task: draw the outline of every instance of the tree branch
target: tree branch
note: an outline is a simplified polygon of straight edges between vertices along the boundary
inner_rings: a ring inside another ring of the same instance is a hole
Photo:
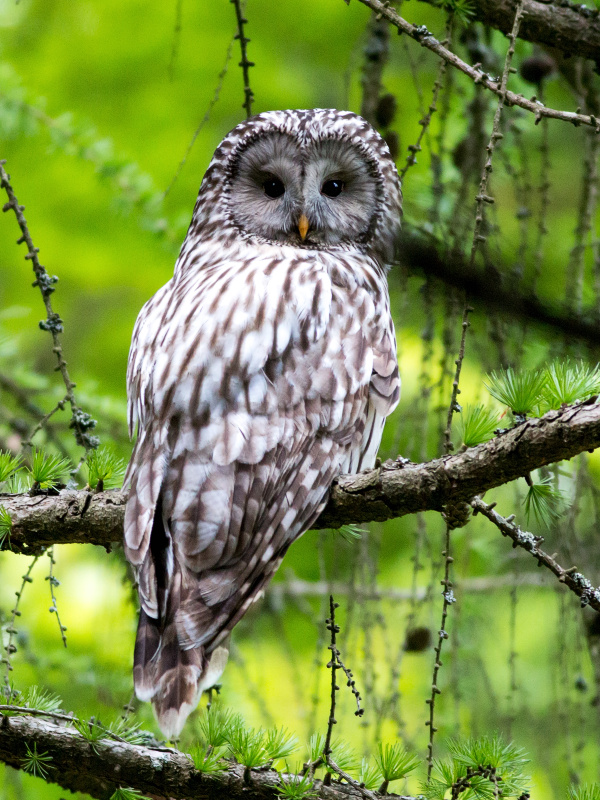
[[[476,83],[504,98],[505,104],[509,106],[515,105],[532,112],[535,116],[536,123],[544,117],[552,118],[570,122],[576,126],[583,124],[591,126],[600,134],[600,124],[595,116],[549,108],[534,100],[529,100],[522,95],[507,90],[503,92],[499,80],[495,80],[480,69],[465,62],[447,48],[429,32],[425,26],[415,26],[404,19],[386,2],[378,0],[358,0],[363,4],[379,14],[398,29],[399,33],[404,33],[468,76]]]
[[[474,496],[514,480],[536,469],[600,447],[600,406],[592,400],[548,412],[543,418],[533,418],[500,434],[491,441],[456,454],[420,464],[407,463],[404,459],[387,462],[377,469],[353,476],[341,476],[333,486],[327,507],[314,525],[318,529],[339,527],[346,524],[388,520],[417,512],[431,510],[442,511],[445,504],[471,500]],[[114,490],[93,495],[86,491],[65,491],[58,496],[0,495],[0,504],[6,508],[13,521],[9,544],[13,551],[32,553],[56,543],[91,543],[110,548],[112,543],[121,541],[126,491]],[[8,549],[8,537],[3,548]]]
[[[268,800],[280,797],[276,790],[279,780],[278,774],[272,770],[252,771],[250,783],[243,780],[244,767],[236,764],[224,773],[202,774],[195,770],[191,761],[182,752],[168,748],[156,748],[103,739],[91,745],[74,729],[30,716],[2,716],[0,720],[0,760],[16,769],[22,769],[27,753],[26,744],[31,748],[36,743],[38,753],[47,753],[52,759],[48,764],[49,774],[47,780],[73,792],[80,791],[100,800],[108,800],[118,787],[133,787],[150,796],[178,800],[215,800],[243,798],[247,800]],[[316,779],[312,792],[324,800],[362,800],[361,791],[344,784],[324,785]]]
[[[600,60],[600,16],[597,9],[568,2],[539,2],[535,0],[524,0],[524,16],[519,35],[520,39],[557,48],[568,55],[575,55],[596,60]],[[476,0],[472,5],[474,19],[506,33],[510,32],[515,14],[516,0]],[[423,0],[432,5],[438,5],[437,0]]]

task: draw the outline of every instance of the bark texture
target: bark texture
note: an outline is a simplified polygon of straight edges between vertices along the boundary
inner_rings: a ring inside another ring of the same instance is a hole
[[[469,500],[486,491],[514,480],[540,467],[567,459],[600,446],[600,406],[593,399],[527,421],[503,432],[487,443],[422,464],[407,463],[402,459],[387,462],[377,469],[354,476],[341,476],[333,486],[328,504],[314,528],[336,528],[345,524],[387,520],[422,511],[443,510],[446,505]],[[0,502],[11,516],[13,523],[10,539],[4,542],[3,549],[32,553],[55,543],[92,543],[109,548],[113,543],[121,541],[126,492],[114,490],[94,495],[84,491],[64,491],[58,496],[0,495]]]
[[[535,0],[524,0],[524,14],[519,33],[520,39],[556,48],[569,55],[578,55],[595,60],[600,62],[600,16],[596,9],[562,0],[558,2],[539,2]],[[515,16],[516,0],[476,0],[473,4],[474,18],[505,33],[509,33]],[[438,5],[437,0],[424,0],[433,5]]]
[[[268,800],[281,796],[275,791],[280,779],[274,770],[252,771],[250,781],[244,781],[244,768],[236,763],[226,772],[204,775],[195,770],[190,759],[179,751],[167,748],[152,748],[104,739],[91,746],[75,729],[27,716],[2,716],[0,720],[0,760],[16,769],[22,769],[28,745],[31,751],[35,742],[38,754],[48,754],[53,758],[49,763],[47,780],[73,792],[80,791],[100,800],[108,800],[117,788],[135,787],[150,798],[169,798],[173,800],[236,800],[242,797],[246,800]],[[362,794],[351,786],[335,783],[327,787],[317,780],[314,785],[314,794],[323,800],[362,800]]]

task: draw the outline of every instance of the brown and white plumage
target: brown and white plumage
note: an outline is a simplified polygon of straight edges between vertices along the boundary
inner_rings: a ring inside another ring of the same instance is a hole
[[[203,180],[190,228],[172,278],[143,308],[135,325],[128,369],[130,431],[138,424],[138,437],[126,477],[131,489],[125,517],[125,550],[138,578],[141,611],[134,660],[134,679],[138,697],[152,701],[162,730],[169,738],[178,734],[202,691],[214,683],[225,666],[228,635],[274,573],[290,544],[316,520],[326,501],[328,489],[337,474],[362,470],[374,464],[385,419],[399,401],[399,379],[385,273],[399,224],[401,197],[397,175],[385,143],[365,121],[350,112],[314,110],[264,113],[241,124],[222,141]],[[332,170],[342,175],[346,194],[337,205],[324,193],[311,197]],[[263,198],[253,183],[261,180],[263,160],[265,175],[282,175],[285,195]],[[301,236],[296,223],[303,213],[312,226]]]

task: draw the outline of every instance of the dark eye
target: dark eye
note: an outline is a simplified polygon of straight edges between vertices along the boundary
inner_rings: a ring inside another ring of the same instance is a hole
[[[277,198],[283,195],[285,191],[285,187],[282,181],[277,178],[269,178],[263,182],[263,188],[267,196],[271,198]]]
[[[336,197],[340,195],[344,189],[345,185],[343,181],[337,179],[333,179],[325,182],[321,189],[321,193],[327,196],[332,198]]]

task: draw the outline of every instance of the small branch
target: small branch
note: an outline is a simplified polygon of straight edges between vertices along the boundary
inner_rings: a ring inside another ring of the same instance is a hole
[[[6,668],[4,680],[4,687],[0,692],[9,703],[13,696],[13,690],[10,679],[10,673],[13,669],[12,663],[12,656],[18,650],[14,643],[13,638],[18,631],[15,627],[17,617],[22,616],[19,607],[25,587],[27,584],[32,582],[31,573],[39,557],[36,555],[31,561],[25,575],[22,576],[22,582],[20,588],[16,593],[16,602],[11,612],[11,616],[7,630],[8,636],[8,641],[5,647],[6,655],[2,660]]]
[[[445,47],[429,32],[425,26],[415,26],[397,14],[395,10],[380,0],[359,0],[365,5],[382,16],[397,28],[400,33],[405,33],[425,47],[471,78],[474,82],[500,96],[504,95],[504,100],[507,105],[516,105],[533,113],[536,119],[536,123],[544,117],[559,119],[573,124],[577,126],[583,124],[591,126],[600,134],[600,124],[594,115],[588,115],[572,112],[562,111],[546,107],[534,101],[528,100],[521,95],[508,91],[503,93],[499,82],[480,70],[469,65]]]
[[[64,647],[67,648],[67,639],[65,633],[67,629],[61,622],[55,595],[54,590],[61,583],[54,577],[53,570],[55,564],[54,553],[54,547],[51,547],[46,554],[49,559],[49,573],[46,578],[49,582],[51,601],[50,613],[55,615]]]
[[[27,746],[37,745],[37,751],[51,756],[48,780],[74,792],[80,791],[100,800],[108,800],[118,787],[133,787],[146,795],[183,800],[192,797],[196,800],[222,800],[227,797],[243,797],[247,800],[274,800],[279,797],[280,776],[274,771],[252,771],[250,784],[243,783],[244,766],[234,765],[225,772],[202,774],[194,769],[191,759],[182,752],[168,748],[132,745],[126,742],[103,739],[95,743],[93,748],[74,728],[27,716],[0,716],[0,760],[16,769],[23,769],[23,760],[27,754]],[[311,791],[323,800],[360,800],[365,795],[376,796],[352,785],[336,783],[328,786],[316,779]],[[404,797],[398,800],[414,800]]]
[[[598,61],[600,52],[600,16],[597,9],[573,3],[546,2],[542,0],[523,0],[524,13],[519,38],[531,42],[547,45],[562,50],[567,56],[580,56]],[[474,19],[506,33],[510,32],[514,20],[516,1],[512,0],[478,0],[470,5]],[[421,0],[436,6],[438,0]]]
[[[470,268],[468,262],[455,253],[449,256],[445,254],[443,244],[433,236],[423,235],[416,229],[405,225],[398,252],[398,260],[412,272],[442,281],[446,285],[467,291],[470,299],[502,312],[503,317],[524,319],[547,326],[566,336],[588,342],[596,347],[600,342],[600,325],[597,320],[597,309],[580,315],[543,302],[533,294],[527,294],[519,290],[513,281],[508,285],[503,285],[503,278],[510,276],[503,274],[503,268],[486,260],[484,270]]]
[[[443,511],[446,504],[464,501],[495,487],[506,484],[536,469],[600,447],[600,406],[592,401],[549,412],[543,418],[532,418],[502,433],[490,441],[459,453],[420,464],[407,463],[403,460],[385,462],[380,468],[357,475],[342,476],[333,484],[327,506],[313,527],[317,529],[338,527],[348,524],[387,520],[426,510]],[[11,549],[16,552],[39,552],[54,543],[91,543],[110,548],[112,544],[122,540],[123,520],[127,491],[113,490],[93,495],[86,491],[63,490],[57,497],[0,494],[0,501],[12,518]]]
[[[340,605],[335,603],[332,595],[330,595],[330,616],[326,621],[326,626],[330,633],[330,643],[328,647],[331,653],[331,657],[327,667],[331,669],[331,684],[330,707],[326,737],[323,752],[323,756],[326,763],[331,753],[331,742],[333,727],[338,722],[335,718],[336,698],[336,692],[338,688],[336,684],[337,657],[336,640],[336,636],[340,629],[335,622],[335,609]]]
[[[36,278],[34,285],[39,287],[47,313],[47,319],[39,323],[41,329],[51,333],[53,342],[53,350],[57,358],[57,370],[61,373],[66,389],[66,397],[71,407],[72,416],[70,425],[74,430],[76,441],[86,450],[96,448],[100,441],[88,432],[95,427],[96,423],[89,414],[83,412],[77,404],[74,393],[75,384],[71,381],[64,358],[59,335],[63,330],[61,317],[52,309],[50,297],[55,290],[54,286],[58,279],[54,276],[50,277],[38,259],[39,249],[34,246],[23,212],[25,207],[19,204],[10,182],[10,177],[3,167],[6,162],[3,159],[0,163],[0,188],[5,190],[9,199],[2,209],[6,213],[10,208],[14,211],[22,236],[17,240],[17,244],[26,243],[28,252],[25,258],[31,261]]]
[[[240,40],[241,56],[241,60],[238,65],[242,67],[243,75],[245,100],[242,105],[245,109],[247,118],[252,117],[252,103],[254,99],[254,95],[250,86],[249,75],[249,71],[250,67],[255,66],[254,62],[249,61],[247,57],[247,45],[251,40],[245,36],[244,30],[244,26],[248,21],[244,16],[242,8],[241,0],[229,0],[235,7],[238,32],[234,38]]]
[[[582,607],[588,606],[600,613],[600,589],[593,586],[585,576],[576,571],[576,567],[565,569],[551,556],[538,546],[543,542],[543,538],[522,530],[518,525],[514,524],[511,517],[505,518],[498,514],[494,509],[495,504],[487,504],[476,496],[470,503],[476,513],[481,513],[489,519],[500,531],[505,536],[511,538],[514,547],[520,547],[528,551],[538,561],[538,565],[546,567],[557,576],[559,581],[564,584],[580,598]]]

